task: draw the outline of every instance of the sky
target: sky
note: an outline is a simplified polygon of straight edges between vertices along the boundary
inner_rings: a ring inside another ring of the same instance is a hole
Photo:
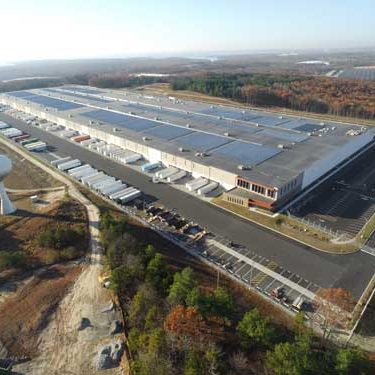
[[[143,56],[156,56],[163,55],[176,56],[203,53],[251,51],[347,48],[375,47],[375,0],[173,0],[0,0],[0,62],[13,62],[21,60]]]

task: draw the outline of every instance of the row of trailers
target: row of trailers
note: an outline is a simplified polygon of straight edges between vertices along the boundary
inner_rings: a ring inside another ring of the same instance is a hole
[[[114,177],[108,175],[101,171],[99,171],[88,164],[82,164],[79,159],[72,159],[69,157],[53,160],[51,164],[60,170],[69,174],[73,178],[79,181],[86,186],[95,191],[122,205],[130,202],[140,197],[142,193],[138,189],[129,186],[120,180],[118,180]]]
[[[210,181],[207,179],[202,177],[198,177],[187,182],[185,184],[186,189],[190,192],[195,192],[199,195],[205,195],[215,190],[220,185],[216,182]],[[181,170],[175,167],[169,167],[156,171],[153,178],[154,183],[160,180],[164,180],[170,183],[175,183],[183,179],[188,175],[186,171]],[[141,167],[143,172],[149,172],[154,169],[161,167],[161,163],[149,163]]]
[[[4,122],[0,121],[0,131],[6,138],[11,139],[19,144],[29,151],[39,152],[47,150],[47,144],[44,142],[36,138],[31,138],[30,135],[16,128],[12,127],[8,124]]]

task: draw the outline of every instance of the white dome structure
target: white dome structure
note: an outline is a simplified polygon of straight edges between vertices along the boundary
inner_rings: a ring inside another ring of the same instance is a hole
[[[4,155],[0,155],[0,215],[4,215],[13,213],[16,209],[9,199],[6,193],[3,181],[7,175],[11,172],[12,168],[12,164],[10,159]]]

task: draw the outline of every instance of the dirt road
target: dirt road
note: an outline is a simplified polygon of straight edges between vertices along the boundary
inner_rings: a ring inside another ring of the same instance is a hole
[[[50,174],[69,188],[69,194],[83,204],[87,208],[89,223],[91,252],[87,259],[87,263],[82,273],[71,289],[62,301],[51,321],[40,335],[38,342],[38,356],[32,360],[14,367],[14,371],[23,374],[43,375],[48,374],[75,374],[84,375],[102,373],[96,370],[97,356],[98,351],[103,344],[113,342],[114,338],[110,334],[110,325],[112,321],[119,318],[119,311],[112,310],[110,295],[108,291],[99,285],[98,277],[102,266],[101,261],[101,248],[99,244],[99,224],[100,214],[98,208],[79,192],[68,178],[49,168],[12,144],[0,139],[0,141],[6,143],[8,147],[21,154],[31,162]],[[121,369],[116,368],[105,371],[106,374],[121,374]],[[84,317],[86,324],[82,328],[81,324]]]

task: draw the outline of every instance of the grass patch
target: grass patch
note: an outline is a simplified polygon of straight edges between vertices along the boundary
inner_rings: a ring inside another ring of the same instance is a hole
[[[366,241],[371,235],[374,232],[375,228],[375,216],[374,214],[361,230],[358,234],[357,237],[359,239],[363,241]]]
[[[249,210],[247,208],[233,204],[224,200],[220,197],[217,197],[212,200],[212,203],[259,224],[276,231],[283,235],[292,237],[297,240],[305,243],[310,246],[322,251],[341,254],[350,253],[354,252],[358,250],[358,243],[340,244],[334,244],[330,241],[331,239],[327,234],[306,226],[295,220],[285,215],[279,215],[275,218],[257,213]]]

